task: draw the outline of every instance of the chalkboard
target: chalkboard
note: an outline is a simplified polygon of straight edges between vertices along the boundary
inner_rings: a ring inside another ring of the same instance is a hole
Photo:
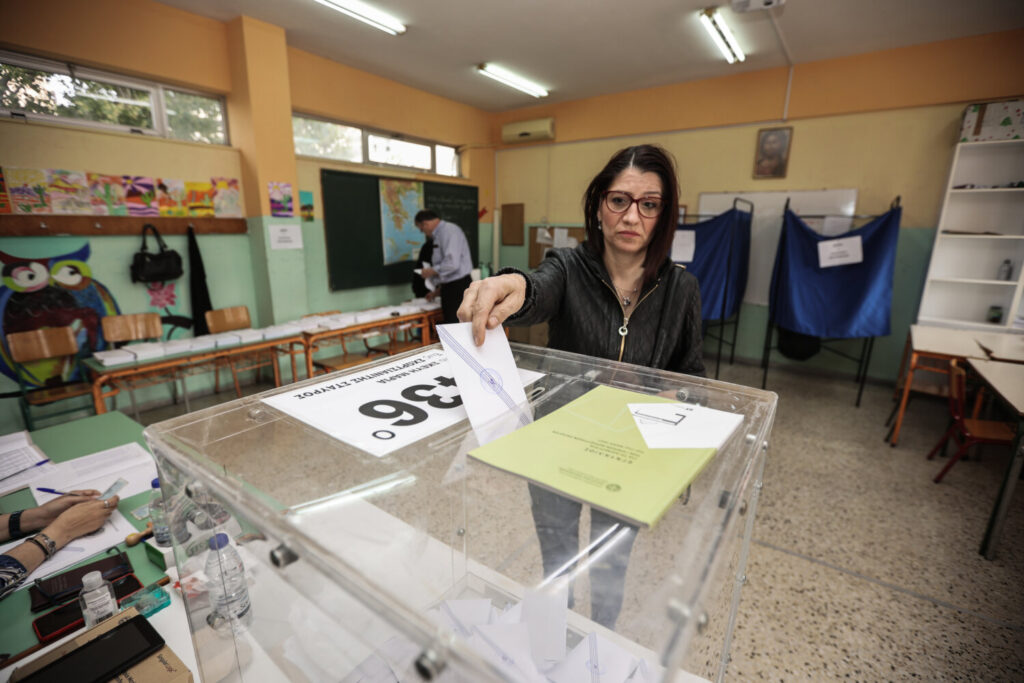
[[[321,169],[321,184],[329,287],[334,291],[386,284],[410,283],[413,269],[419,265],[411,261],[384,265],[382,237],[379,176]],[[433,210],[443,219],[459,225],[466,234],[474,264],[478,263],[478,187],[436,182],[423,182],[424,208]],[[415,230],[411,215],[409,228]]]

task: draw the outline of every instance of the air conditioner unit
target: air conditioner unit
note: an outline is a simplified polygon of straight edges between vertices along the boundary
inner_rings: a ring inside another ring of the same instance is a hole
[[[507,143],[530,142],[554,139],[554,121],[552,117],[540,119],[507,124],[502,127],[502,142]]]

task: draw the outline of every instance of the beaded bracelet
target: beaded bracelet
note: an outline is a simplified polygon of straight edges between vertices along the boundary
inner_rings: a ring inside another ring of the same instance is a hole
[[[55,542],[45,534],[41,532],[34,536],[27,538],[26,541],[32,542],[42,550],[46,559],[48,559],[54,555],[57,550]]]

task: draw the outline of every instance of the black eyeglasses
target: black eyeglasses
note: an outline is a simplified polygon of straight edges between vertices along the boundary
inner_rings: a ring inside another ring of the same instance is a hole
[[[647,218],[657,218],[664,208],[664,200],[657,196],[646,196],[634,198],[628,193],[620,191],[605,191],[603,195],[606,208],[613,213],[625,213],[633,203],[637,204],[640,215]]]

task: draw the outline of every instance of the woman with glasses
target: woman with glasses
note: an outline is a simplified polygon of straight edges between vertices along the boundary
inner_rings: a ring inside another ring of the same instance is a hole
[[[549,322],[549,348],[695,375],[703,375],[700,293],[695,277],[668,259],[678,217],[678,190],[673,161],[665,150],[655,145],[639,145],[618,151],[591,182],[583,197],[586,242],[574,248],[553,249],[531,274],[507,267],[494,276],[471,284],[458,311],[460,320],[472,322],[475,343],[482,345],[486,331],[501,324],[524,325]],[[599,544],[606,538],[615,546],[605,549],[590,567],[592,619],[612,629],[621,609],[625,571],[636,530],[597,509],[591,509],[591,540]],[[531,485],[532,510],[540,541],[545,577],[566,570],[579,554],[578,528],[581,504]]]
[[[102,526],[116,508],[120,498],[116,496],[104,501],[98,500],[100,492],[95,490],[76,490],[54,499],[40,506],[0,516],[0,546],[13,539],[25,538],[23,542],[0,555],[0,599],[12,592],[31,572],[74,539],[97,530]]]

